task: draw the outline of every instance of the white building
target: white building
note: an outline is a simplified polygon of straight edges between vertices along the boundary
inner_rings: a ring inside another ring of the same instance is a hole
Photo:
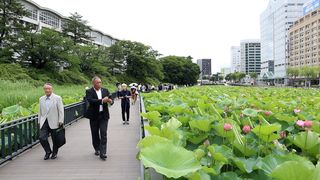
[[[256,40],[252,39],[253,40],[242,40],[240,44],[241,50],[241,72],[248,74],[253,73],[255,73],[260,74],[261,70],[261,49],[260,40]]]
[[[231,66],[230,70],[232,73],[236,72],[240,72],[241,70],[241,50],[240,46],[232,46],[231,49]]]
[[[288,30],[293,24],[297,19],[303,15],[303,4],[310,0],[270,0],[267,9],[261,14],[260,18],[261,40],[261,76],[265,78],[271,79],[275,79],[278,83],[284,83],[286,76],[286,69],[288,56],[289,46]],[[272,71],[269,65],[274,63],[274,75]]]
[[[53,29],[62,32],[63,23],[69,18],[67,17],[66,17],[55,11],[51,9],[43,7],[34,2],[30,0],[20,0],[21,3],[24,7],[30,14],[28,17],[23,17],[22,19],[24,23],[33,24],[35,29],[40,31],[43,27]],[[97,45],[107,46],[108,47],[115,43],[115,42],[119,40],[115,38],[98,30],[92,29],[91,30],[88,34],[91,38],[92,43],[96,44]]]

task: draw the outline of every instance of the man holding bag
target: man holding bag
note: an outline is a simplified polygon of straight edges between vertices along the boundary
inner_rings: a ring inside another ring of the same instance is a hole
[[[52,84],[48,83],[44,84],[44,89],[45,95],[40,98],[39,101],[39,106],[40,108],[38,117],[40,126],[40,142],[45,152],[44,160],[48,160],[49,159],[51,154],[52,154],[51,159],[56,159],[57,157],[58,151],[60,145],[57,144],[57,138],[55,138],[55,136],[60,127],[63,127],[64,121],[64,108],[63,104],[62,99],[61,97],[53,93],[53,88]],[[53,148],[52,151],[48,140],[49,134],[51,134],[53,144]]]

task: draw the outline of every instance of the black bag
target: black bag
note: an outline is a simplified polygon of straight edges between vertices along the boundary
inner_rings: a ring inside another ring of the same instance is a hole
[[[57,145],[58,148],[62,147],[65,143],[66,144],[65,132],[65,128],[63,127],[62,127],[58,129],[54,132],[53,137],[54,140],[56,145]]]

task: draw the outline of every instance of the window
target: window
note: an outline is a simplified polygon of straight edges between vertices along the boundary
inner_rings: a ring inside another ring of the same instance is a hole
[[[40,13],[40,21],[45,24],[52,26],[55,28],[59,28],[59,18],[51,13],[50,12],[46,12],[44,11]]]
[[[34,20],[38,20],[37,15],[38,17],[38,11],[35,9],[25,9],[28,11],[29,15],[28,17]]]

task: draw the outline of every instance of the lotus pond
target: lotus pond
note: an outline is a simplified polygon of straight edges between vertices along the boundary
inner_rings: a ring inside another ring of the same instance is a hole
[[[320,174],[320,94],[320,90],[311,90],[284,88],[253,88],[216,86],[218,87],[195,87],[176,90],[169,92],[144,94],[145,104],[147,112],[141,115],[149,120],[150,126],[144,127],[150,134],[138,143],[140,150],[138,157],[143,163],[145,167],[151,168],[163,175],[164,179],[189,179],[193,180],[226,179],[244,179],[313,180],[320,180]]]

